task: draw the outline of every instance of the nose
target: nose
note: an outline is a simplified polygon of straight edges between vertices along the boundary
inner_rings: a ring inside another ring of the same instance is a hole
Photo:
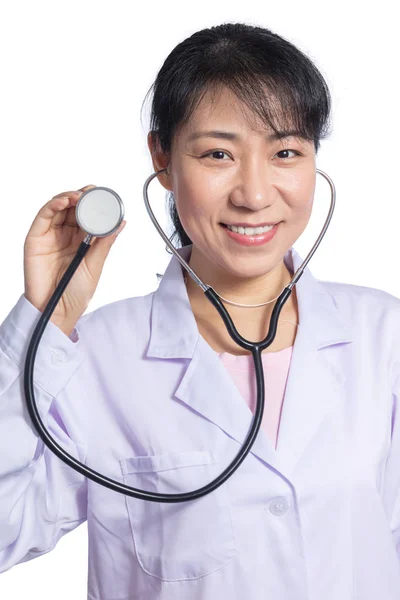
[[[231,200],[234,205],[246,207],[254,211],[258,211],[273,204],[276,197],[276,190],[273,183],[273,175],[266,162],[265,157],[261,159],[254,157],[249,161],[242,165],[238,171],[236,184],[231,192]]]

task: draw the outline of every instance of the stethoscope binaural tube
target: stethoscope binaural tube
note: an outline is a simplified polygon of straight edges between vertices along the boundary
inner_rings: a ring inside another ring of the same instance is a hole
[[[261,354],[275,339],[279,315],[294,286],[303,273],[306,266],[318,247],[329,225],[335,205],[335,187],[329,176],[320,170],[316,169],[329,183],[331,190],[331,203],[329,213],[321,232],[311,250],[289,283],[278,297],[271,316],[268,334],[264,340],[253,343],[242,337],[236,329],[228,312],[211,286],[204,284],[175,249],[159,225],[149,204],[147,190],[150,181],[166,169],[162,169],[148,176],[143,188],[143,194],[146,208],[153,223],[168,246],[192,278],[203,290],[209,300],[220,314],[231,337],[242,348],[251,351],[255,367],[257,387],[257,404],[252,423],[246,438],[238,453],[227,468],[216,478],[206,485],[193,491],[177,494],[169,494],[150,492],[131,487],[107,477],[81,463],[68,453],[52,438],[43,424],[34,399],[33,372],[37,349],[45,328],[67,285],[90,247],[90,242],[93,236],[101,237],[113,233],[118,227],[123,217],[123,203],[117,194],[108,188],[93,188],[83,193],[76,207],[77,222],[87,234],[40,317],[29,343],[24,370],[24,385],[27,408],[38,435],[51,451],[70,467],[95,482],[116,492],[140,499],[156,502],[179,502],[197,499],[213,491],[232,476],[250,451],[256,439],[262,420],[265,399],[264,378]],[[96,193],[101,201],[100,217],[97,213]]]

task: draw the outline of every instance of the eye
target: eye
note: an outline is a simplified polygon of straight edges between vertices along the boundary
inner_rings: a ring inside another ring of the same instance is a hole
[[[221,155],[221,154],[225,154],[225,155],[229,156],[225,151],[219,150],[214,150],[212,151],[211,151],[206,154],[201,156],[201,158],[204,158],[209,156],[213,154],[217,154],[217,153]]]
[[[220,150],[213,150],[201,156],[200,158],[205,158],[214,154],[224,155],[229,156],[227,152]],[[276,154],[278,155],[285,152],[293,152],[296,156],[301,156],[301,153],[298,151],[290,149],[285,149],[280,151]],[[291,157],[280,157],[284,160],[288,158],[293,158]]]
[[[277,153],[277,155],[282,153],[285,152],[294,152],[296,155],[301,156],[301,153],[295,150],[288,149],[284,149]],[[288,158],[290,158],[289,156]]]

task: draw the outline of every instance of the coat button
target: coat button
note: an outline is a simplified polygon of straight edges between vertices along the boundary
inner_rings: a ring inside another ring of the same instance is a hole
[[[284,497],[277,497],[272,500],[269,504],[269,510],[273,515],[278,516],[284,515],[287,511],[289,507],[288,508],[288,503]]]
[[[59,365],[65,363],[67,360],[67,356],[64,350],[53,350],[51,360],[54,365]]]

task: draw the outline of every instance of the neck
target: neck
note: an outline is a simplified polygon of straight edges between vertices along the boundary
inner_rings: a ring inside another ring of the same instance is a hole
[[[232,276],[225,271],[208,262],[193,246],[191,256],[188,264],[204,283],[211,286],[219,296],[233,302],[247,305],[264,304],[258,307],[245,307],[233,305],[222,300],[239,331],[250,324],[252,329],[264,329],[265,323],[269,323],[270,317],[275,306],[277,298],[292,279],[292,275],[286,266],[283,260],[270,272],[260,277],[244,279]],[[186,285],[188,296],[190,300],[194,314],[199,318],[217,323],[221,320],[219,315],[215,308],[208,300],[199,286],[188,275]],[[282,309],[280,319],[289,315],[292,319],[297,317],[297,303],[294,287],[292,293]]]

